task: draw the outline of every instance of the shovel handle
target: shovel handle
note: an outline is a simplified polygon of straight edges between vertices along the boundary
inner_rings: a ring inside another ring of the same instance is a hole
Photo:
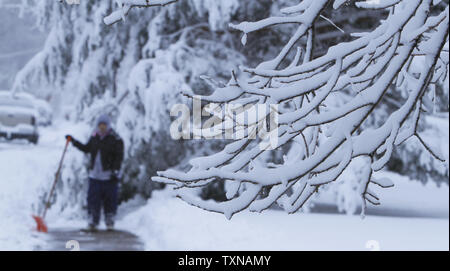
[[[71,136],[67,137],[65,147],[62,155],[60,160],[58,168],[55,174],[55,178],[51,189],[49,195],[45,204],[45,208],[42,217],[42,219],[44,219],[47,211],[50,206],[50,201],[56,187],[57,182],[59,178],[60,173],[65,155],[69,144],[72,140]]]

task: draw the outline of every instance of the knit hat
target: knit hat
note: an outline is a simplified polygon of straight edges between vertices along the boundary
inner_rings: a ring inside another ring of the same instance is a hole
[[[100,116],[97,121],[97,126],[101,124],[101,123],[105,124],[108,128],[110,128],[110,124],[111,122],[110,117],[106,114],[104,114]]]

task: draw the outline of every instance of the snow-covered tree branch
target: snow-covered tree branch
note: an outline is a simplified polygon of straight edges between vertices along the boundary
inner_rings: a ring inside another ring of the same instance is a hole
[[[115,11],[103,19],[105,24],[110,25],[115,23],[121,20],[125,20],[126,15],[129,13],[132,8],[137,7],[145,8],[150,7],[161,6],[165,6],[173,3],[179,0],[116,0],[116,2],[119,7],[119,9]]]
[[[314,55],[315,24],[326,7],[331,4],[337,9],[347,1],[340,0],[303,0],[297,5],[282,10],[283,16],[270,18],[255,22],[245,22],[231,27],[244,33],[242,41],[245,45],[252,33],[281,24],[295,25],[295,31],[277,57],[254,68],[242,68],[243,74],[235,75],[225,87],[218,87],[212,95],[200,96],[203,100],[220,104],[241,104],[278,105],[279,113],[278,141],[274,151],[283,151],[283,147],[296,142],[301,143],[297,153],[278,164],[261,163],[258,158],[274,150],[261,147],[260,140],[253,140],[248,132],[246,137],[229,144],[223,151],[211,156],[198,158],[191,161],[192,169],[187,172],[171,170],[161,172],[153,180],[177,186],[178,196],[188,203],[206,210],[225,214],[228,218],[245,209],[261,212],[276,202],[290,213],[297,212],[320,187],[335,181],[355,158],[361,157],[366,162],[359,191],[363,203],[380,204],[380,198],[370,188],[372,183],[386,188],[394,185],[387,180],[373,179],[373,172],[383,169],[390,159],[394,148],[409,138],[416,137],[437,160],[446,161],[441,153],[428,145],[420,136],[417,130],[417,123],[423,111],[423,98],[432,85],[444,81],[448,75],[449,63],[448,51],[449,15],[448,5],[440,14],[434,15],[429,11],[441,1],[423,0],[387,0],[358,2],[357,6],[362,9],[388,9],[388,15],[375,30],[367,33],[353,33],[354,40],[331,47],[326,54],[318,57]],[[381,126],[370,129],[363,128],[363,123],[383,101],[384,96],[391,91],[405,91],[407,98],[398,102],[402,105]],[[227,192],[228,201],[223,202],[204,201],[191,194],[190,188],[206,186],[219,181],[226,181],[230,188]],[[335,106],[332,100],[344,92],[351,97],[342,105]],[[300,40],[306,41],[304,48],[296,47]],[[220,127],[229,123],[229,118],[223,118]],[[289,66],[284,62],[295,53]],[[263,190],[270,190],[266,197],[261,196]],[[256,123],[245,123],[249,127],[255,127]],[[420,71],[411,68],[420,65]]]

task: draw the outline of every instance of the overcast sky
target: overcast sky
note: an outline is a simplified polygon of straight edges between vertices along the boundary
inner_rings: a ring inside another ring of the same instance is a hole
[[[21,68],[42,48],[45,38],[45,34],[38,30],[35,26],[35,22],[33,18],[29,16],[20,19],[16,10],[4,8],[0,8],[0,89],[9,89],[17,72]]]

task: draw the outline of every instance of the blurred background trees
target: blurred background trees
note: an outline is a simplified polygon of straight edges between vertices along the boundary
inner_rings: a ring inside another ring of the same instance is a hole
[[[208,94],[212,89],[200,76],[205,75],[217,81],[227,82],[230,78],[230,72],[243,64],[252,67],[265,60],[272,59],[290,37],[291,32],[288,25],[252,33],[246,48],[241,45],[241,34],[228,28],[228,23],[260,20],[276,13],[282,7],[298,3],[294,0],[223,0],[183,0],[163,8],[135,9],[127,15],[126,21],[107,26],[103,23],[103,17],[114,9],[114,1],[81,1],[79,5],[69,5],[55,1],[29,1],[23,1],[23,12],[35,16],[38,26],[46,35],[44,48],[38,53],[18,72],[14,82],[6,78],[0,79],[13,90],[29,92],[50,102],[57,115],[61,115],[68,121],[94,123],[96,116],[105,111],[112,115],[117,130],[124,139],[127,148],[124,181],[122,188],[122,199],[127,200],[138,194],[150,198],[152,190],[162,188],[161,184],[152,183],[149,179],[159,171],[174,167],[183,169],[191,157],[207,155],[224,147],[225,142],[218,140],[203,140],[173,141],[168,133],[171,120],[169,113],[171,106],[178,103],[190,104],[192,102],[178,94],[183,90],[191,90],[197,94]],[[348,1],[342,9],[334,10],[330,5],[325,12],[326,17],[319,22],[316,31],[316,57],[325,54],[329,47],[343,41],[350,40],[349,32],[364,32],[376,27],[385,14],[356,9],[353,1]],[[394,157],[388,165],[389,169],[422,181],[449,182],[449,168],[436,161],[415,142],[408,142],[395,151]],[[448,86],[436,86],[435,97],[430,97],[427,115],[434,120],[421,124],[421,129],[432,138],[442,138],[442,123],[448,123]],[[397,102],[404,97],[385,97],[386,101],[375,116],[367,121],[365,125],[380,125],[397,107]],[[71,180],[70,186],[80,188],[84,180],[80,170],[85,165],[75,158],[66,177]],[[220,184],[198,191],[202,197],[224,200],[224,185]],[[275,156],[263,158],[268,161],[283,159]],[[436,9],[448,5],[448,0],[443,2]],[[303,46],[307,41],[301,40],[299,46]],[[69,193],[79,193],[76,189]]]

